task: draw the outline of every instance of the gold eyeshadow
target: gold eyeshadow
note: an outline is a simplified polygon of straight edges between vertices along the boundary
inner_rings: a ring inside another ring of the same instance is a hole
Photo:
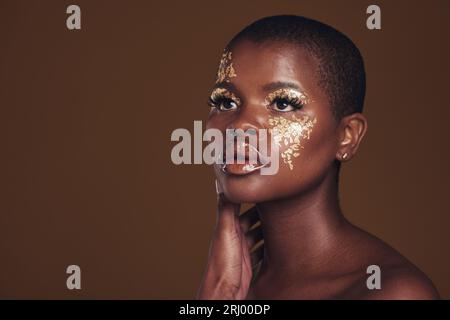
[[[240,105],[241,101],[236,95],[227,89],[226,88],[222,88],[218,87],[220,88],[215,88],[211,93],[210,97],[210,101],[215,101],[213,102],[219,101],[222,99],[229,99],[233,101],[238,105]]]
[[[309,116],[305,115],[298,117],[294,114],[290,119],[280,116],[269,116],[269,123],[273,137],[279,148],[286,148],[281,154],[284,163],[286,163],[289,167],[292,171],[294,166],[293,159],[300,156],[300,150],[304,148],[302,142],[310,139],[310,135],[317,120],[316,118],[312,119]]]
[[[291,101],[297,101],[301,104],[304,105],[309,103],[313,101],[304,93],[295,89],[291,88],[280,88],[268,94],[266,98],[265,99],[265,105],[268,106],[272,104],[277,98],[280,99],[285,99]]]
[[[232,63],[232,52],[230,51],[224,51],[220,61],[219,67],[217,72],[216,83],[225,82],[230,82],[230,79],[237,76]]]

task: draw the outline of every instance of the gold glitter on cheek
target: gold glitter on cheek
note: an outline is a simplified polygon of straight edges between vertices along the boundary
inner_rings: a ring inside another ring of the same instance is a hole
[[[283,162],[287,164],[292,171],[293,169],[293,158],[300,156],[300,149],[304,149],[302,142],[304,139],[309,140],[312,129],[317,121],[316,117],[312,120],[309,116],[305,115],[298,118],[294,115],[289,119],[279,116],[269,116],[269,123],[274,140],[280,149],[285,148],[281,155]],[[272,130],[276,128],[276,132]]]
[[[222,56],[220,62],[219,68],[217,74],[216,83],[225,82],[230,82],[230,78],[235,77],[237,76],[232,63],[231,61],[232,57],[232,52],[230,51],[225,51]]]

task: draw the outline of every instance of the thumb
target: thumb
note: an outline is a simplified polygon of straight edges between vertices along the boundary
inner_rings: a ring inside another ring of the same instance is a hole
[[[219,182],[215,180],[216,185],[217,199],[217,227],[222,230],[230,233],[235,234],[239,226],[237,216],[238,218],[240,208],[240,204],[233,203],[227,199]]]

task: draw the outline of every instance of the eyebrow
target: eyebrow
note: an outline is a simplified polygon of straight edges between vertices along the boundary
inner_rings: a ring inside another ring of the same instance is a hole
[[[274,91],[279,89],[288,88],[294,89],[299,91],[304,92],[304,89],[298,84],[294,82],[276,81],[277,82],[272,82],[264,85],[262,86],[262,90],[266,92]],[[223,88],[236,93],[240,93],[236,86],[232,83],[223,81],[223,82],[216,83],[213,87],[213,90],[217,88]]]
[[[296,83],[292,82],[288,82],[278,81],[279,82],[274,82],[263,85],[262,88],[265,91],[271,91],[284,88],[288,88],[295,89],[301,91],[305,91]]]
[[[227,90],[233,91],[237,91],[237,89],[232,83],[223,81],[223,82],[216,83],[213,87],[213,89],[220,88],[229,89]]]

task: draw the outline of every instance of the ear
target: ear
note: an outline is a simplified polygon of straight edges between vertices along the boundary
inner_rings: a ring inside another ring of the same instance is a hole
[[[368,128],[367,120],[363,114],[359,113],[354,113],[341,119],[339,127],[339,134],[338,149],[336,155],[337,160],[342,161],[347,161],[351,159],[356,153],[363,138]]]

